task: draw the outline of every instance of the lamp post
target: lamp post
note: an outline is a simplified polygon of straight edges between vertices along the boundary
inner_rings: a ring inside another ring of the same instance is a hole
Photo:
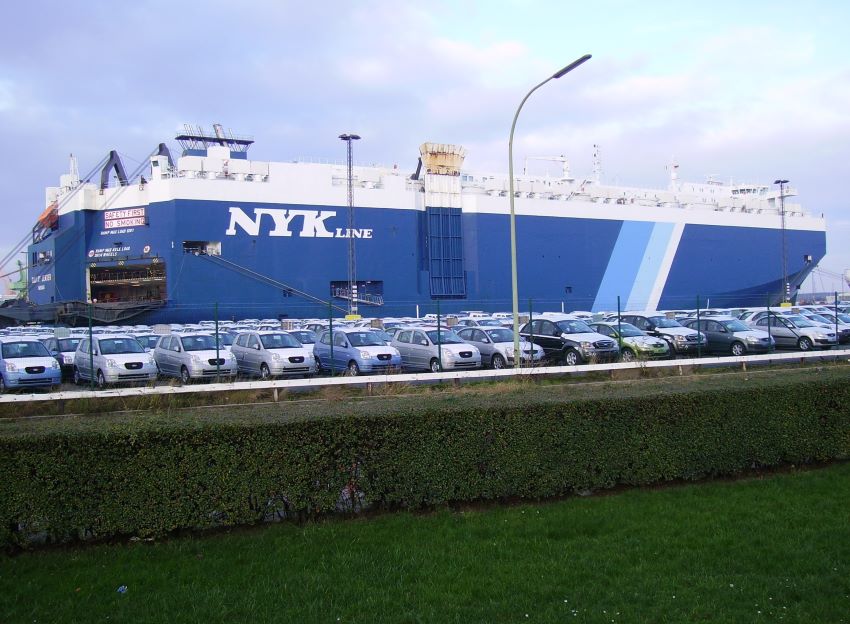
[[[787,255],[786,232],[786,217],[784,203],[784,187],[789,181],[785,179],[778,179],[773,182],[780,185],[780,193],[779,197],[780,203],[781,231],[782,276],[783,302],[790,302],[790,291],[787,274]]]
[[[519,316],[517,270],[516,230],[515,219],[514,192],[513,157],[513,139],[517,120],[523,106],[532,93],[551,80],[560,78],[591,58],[591,54],[586,54],[563,68],[534,87],[527,93],[519,105],[514,116],[509,137],[509,188],[511,264],[513,319],[514,343],[514,365],[517,369],[521,363],[521,352],[519,346]]]
[[[339,135],[339,138],[347,143],[347,183],[348,205],[348,268],[349,298],[349,314],[354,315],[358,315],[356,273],[356,260],[354,243],[353,182],[352,147],[352,142],[361,138],[359,135],[350,133]]]

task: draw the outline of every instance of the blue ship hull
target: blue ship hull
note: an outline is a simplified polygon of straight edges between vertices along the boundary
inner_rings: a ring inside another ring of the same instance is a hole
[[[124,300],[161,301],[165,304],[132,322],[187,322],[213,318],[216,304],[219,318],[327,318],[329,301],[343,309],[348,301],[334,296],[348,279],[347,208],[239,203],[245,222],[233,225],[232,202],[177,199],[143,206],[144,217],[106,223],[103,211],[76,211],[61,215],[56,231],[30,248],[31,260],[29,300],[40,305],[97,299],[99,303]],[[686,224],[676,233],[674,223],[560,217],[519,216],[516,223],[520,309],[561,310],[669,309],[768,305],[782,298],[782,241],[779,229]],[[360,291],[373,305],[360,303],[361,316],[399,316],[464,310],[509,311],[511,307],[509,221],[507,215],[460,211],[451,215],[418,210],[359,207],[355,209],[357,276]],[[825,254],[825,231],[787,230],[786,239],[788,280],[793,292]],[[309,232],[308,218],[293,218],[285,231],[267,211],[335,212]],[[436,230],[438,221],[452,231]]]

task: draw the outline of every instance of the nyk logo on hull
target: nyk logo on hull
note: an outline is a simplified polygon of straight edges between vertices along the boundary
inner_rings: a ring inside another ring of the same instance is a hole
[[[273,237],[289,237],[293,236],[313,238],[357,238],[372,239],[373,229],[365,229],[335,228],[325,221],[336,216],[336,211],[322,211],[262,208],[253,210],[253,217],[248,215],[240,207],[229,207],[230,222],[225,234],[229,236],[235,236],[238,228],[250,236],[259,236],[264,222],[268,230],[267,235]]]

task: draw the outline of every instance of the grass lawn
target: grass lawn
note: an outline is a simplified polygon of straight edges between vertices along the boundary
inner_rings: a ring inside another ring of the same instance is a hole
[[[850,462],[823,468],[728,482],[715,482],[532,504],[421,514],[398,513],[357,520],[332,519],[300,526],[285,524],[159,541],[52,549],[0,558],[0,622],[331,622],[797,622],[809,624],[850,622]]]

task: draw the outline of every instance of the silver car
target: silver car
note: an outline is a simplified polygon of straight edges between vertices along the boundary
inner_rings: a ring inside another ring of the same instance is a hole
[[[428,370],[438,373],[441,369],[475,369],[481,367],[481,355],[476,347],[465,342],[451,330],[434,326],[401,329],[394,336],[392,344],[400,353],[403,367],[412,370]]]
[[[193,379],[214,377],[218,375],[232,377],[237,373],[236,361],[229,351],[220,346],[217,354],[215,338],[212,334],[203,333],[181,334],[174,333],[160,338],[153,352],[154,358],[161,374],[167,376],[180,378],[182,383],[187,384]]]
[[[823,327],[819,327],[804,317],[797,315],[779,315],[771,312],[763,315],[759,314],[760,318],[749,324],[754,328],[768,331],[775,341],[777,347],[796,348],[802,351],[808,351],[814,348],[820,348],[829,349],[838,342],[835,332]]]
[[[457,332],[458,336],[470,344],[474,345],[480,351],[482,364],[498,369],[515,365],[514,334],[511,329],[500,327],[476,326],[467,326]],[[526,364],[533,363],[539,363],[543,359],[544,351],[541,346],[528,342],[524,337],[520,337],[520,350],[522,354],[522,362]]]
[[[125,335],[100,334],[80,341],[74,356],[74,382],[78,384],[94,379],[100,388],[112,383],[139,381],[154,381],[157,376],[157,367],[152,354],[146,352],[143,346],[133,336]]]
[[[308,376],[315,374],[316,366],[312,349],[304,347],[295,337],[284,331],[249,331],[238,334],[231,347],[231,352],[235,358],[239,372],[247,375],[258,376],[264,379],[275,376],[302,374]]]

